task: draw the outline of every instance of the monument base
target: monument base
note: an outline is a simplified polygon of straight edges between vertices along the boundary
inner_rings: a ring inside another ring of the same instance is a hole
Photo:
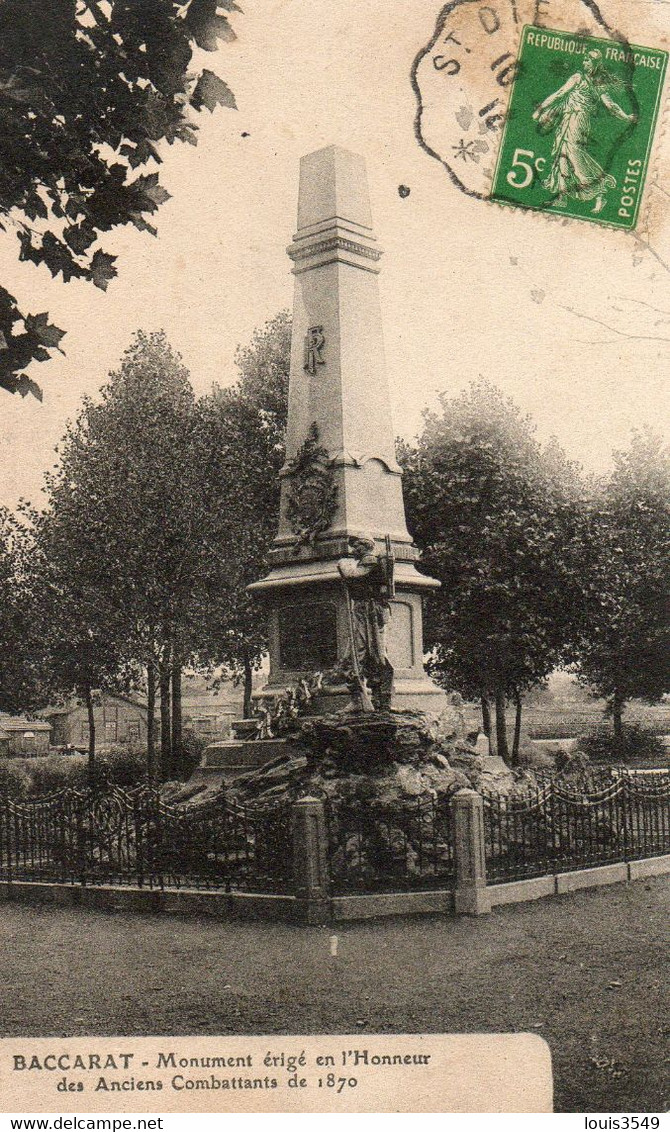
[[[391,709],[401,711],[418,711],[433,714],[440,714],[447,706],[449,702],[446,692],[438,687],[428,676],[422,680],[400,679],[395,681],[391,701]]]
[[[389,707],[391,711],[416,711],[428,714],[439,714],[449,705],[447,694],[425,675],[422,679],[395,679]],[[312,716],[351,711],[355,706],[350,692],[344,685],[338,684],[323,689],[315,695],[305,711],[305,715]],[[254,693],[254,699],[283,696],[295,685],[287,684],[268,684]]]
[[[212,743],[204,751],[199,765],[193,772],[188,785],[201,784],[214,787],[224,785],[235,780],[241,776],[289,754],[290,740],[281,738],[258,740],[225,740]]]

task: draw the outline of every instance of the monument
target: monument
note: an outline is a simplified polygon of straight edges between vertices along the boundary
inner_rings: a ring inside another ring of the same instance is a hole
[[[322,712],[353,704],[363,711],[397,709],[441,711],[446,696],[428,677],[423,666],[422,597],[440,584],[416,569],[419,553],[407,529],[402,493],[401,470],[396,460],[384,352],[378,282],[382,252],[373,231],[364,158],[334,145],[301,158],[297,231],[288,250],[295,281],[285,466],[282,470],[279,527],[270,555],[270,572],[248,588],[267,604],[271,673],[261,696],[280,695],[309,674],[325,671],[342,675],[323,686],[313,707]]]

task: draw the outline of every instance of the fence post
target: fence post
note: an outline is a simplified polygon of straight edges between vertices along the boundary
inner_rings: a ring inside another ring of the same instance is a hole
[[[454,910],[457,915],[480,915],[491,911],[491,899],[486,884],[486,871],[482,797],[473,789],[460,789],[452,798],[451,803],[456,864],[456,886],[454,894]]]
[[[7,795],[3,800],[3,821],[5,825],[6,855],[7,853],[7,880],[11,886],[12,880],[12,849],[11,828],[12,826],[9,798]]]
[[[299,918],[308,923],[323,923],[330,919],[328,842],[325,809],[323,801],[313,797],[304,797],[294,803],[291,810],[294,891],[297,899]]]

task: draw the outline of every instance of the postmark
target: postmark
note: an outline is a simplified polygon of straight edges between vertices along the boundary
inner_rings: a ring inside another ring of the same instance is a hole
[[[627,229],[635,228],[647,172],[668,58],[667,51],[624,44],[615,40],[575,35],[527,25],[524,31],[490,197],[503,203],[560,214]]]
[[[451,0],[439,12],[431,38],[414,59],[411,79],[417,101],[415,132],[417,140],[425,152],[442,164],[454,185],[468,196],[489,200],[494,169],[514,77],[522,30],[525,25],[545,26],[550,19],[553,25],[584,34],[608,35],[619,34],[618,29],[595,5],[582,0]]]
[[[438,12],[430,38],[414,58],[411,79],[416,99],[415,136],[422,149],[443,166],[453,186],[471,198],[489,202],[505,139],[513,135],[506,122],[512,99],[528,78],[518,74],[524,28],[555,34],[570,40],[595,38],[604,42],[604,51],[617,49],[625,58],[604,60],[620,81],[629,83],[634,102],[627,101],[620,89],[611,97],[625,112],[638,115],[636,124],[612,117],[604,106],[595,123],[597,149],[603,158],[611,155],[599,145],[620,142],[626,127],[639,143],[646,137],[651,148],[630,158],[646,162],[648,187],[643,214],[639,210],[639,196],[631,217],[617,217],[619,227],[644,228],[647,237],[659,227],[656,207],[659,190],[650,191],[659,174],[658,161],[665,162],[662,140],[663,116],[661,87],[665,69],[654,68],[652,86],[645,86],[641,102],[635,84],[646,85],[629,57],[639,43],[653,45],[644,49],[647,55],[661,60],[669,43],[661,14],[634,0],[451,0]],[[600,216],[600,224],[611,224],[611,204],[593,215],[595,200],[578,210],[529,206],[531,210],[567,217]],[[545,125],[547,152],[517,142],[514,148],[530,149],[546,165],[553,137]],[[649,129],[649,116],[655,106],[657,129]],[[618,172],[630,186],[626,163]],[[563,85],[558,81],[542,95],[546,97]],[[571,68],[562,81],[567,81],[576,70],[574,54]],[[537,119],[532,122],[534,134],[543,130]],[[558,52],[552,52],[551,68],[556,68]],[[603,133],[604,117],[610,118]],[[505,201],[523,206],[523,201]]]

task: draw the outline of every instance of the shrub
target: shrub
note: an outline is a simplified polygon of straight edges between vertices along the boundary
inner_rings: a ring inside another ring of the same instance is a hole
[[[661,737],[642,727],[638,724],[629,724],[624,727],[620,740],[615,739],[611,726],[601,725],[593,729],[579,740],[579,749],[594,763],[623,764],[638,760],[645,761],[658,765],[668,765],[668,752]]]
[[[582,776],[587,774],[591,768],[591,761],[586,753],[578,747],[576,749],[570,750],[561,749],[557,754],[556,759],[556,772],[563,777],[578,776]]]
[[[51,794],[66,788],[85,789],[89,786],[88,756],[81,754],[53,754],[48,756],[25,759],[0,759],[0,795],[15,798],[36,798]],[[100,788],[117,786],[123,789],[132,789],[147,778],[147,759],[145,750],[118,745],[97,756],[94,761],[94,785]],[[185,736],[184,755],[176,770],[182,779],[187,779],[197,765],[207,741],[187,731]]]
[[[4,760],[0,761],[0,794],[14,798],[41,797],[67,788],[84,789],[89,785],[88,757],[84,755],[69,755],[55,754],[46,757]],[[146,775],[146,756],[143,752],[133,751],[126,748],[117,748],[95,758],[94,764],[94,782],[98,787],[117,786],[128,789],[140,783]]]
[[[23,763],[28,760],[13,759],[0,761],[0,797],[8,797],[16,799],[25,797],[30,791],[31,779]]]
[[[187,728],[183,733],[182,752],[182,758],[176,765],[175,770],[179,778],[183,781],[187,780],[199,764],[203,753],[212,740],[210,737],[205,737]]]
[[[25,767],[30,779],[29,793],[33,796],[40,796],[50,794],[65,788],[84,789],[88,782],[88,761],[85,755],[51,755],[43,758],[36,758],[29,760],[30,765]]]
[[[96,777],[106,784],[128,789],[137,785],[145,779],[147,774],[147,758],[146,751],[141,749],[120,746],[112,748],[107,752],[96,759]]]
[[[31,761],[35,764],[27,768],[31,779],[30,790],[30,796],[38,797],[69,788],[84,790],[88,784],[88,759],[86,755],[78,754],[76,755],[53,755],[46,758]]]

